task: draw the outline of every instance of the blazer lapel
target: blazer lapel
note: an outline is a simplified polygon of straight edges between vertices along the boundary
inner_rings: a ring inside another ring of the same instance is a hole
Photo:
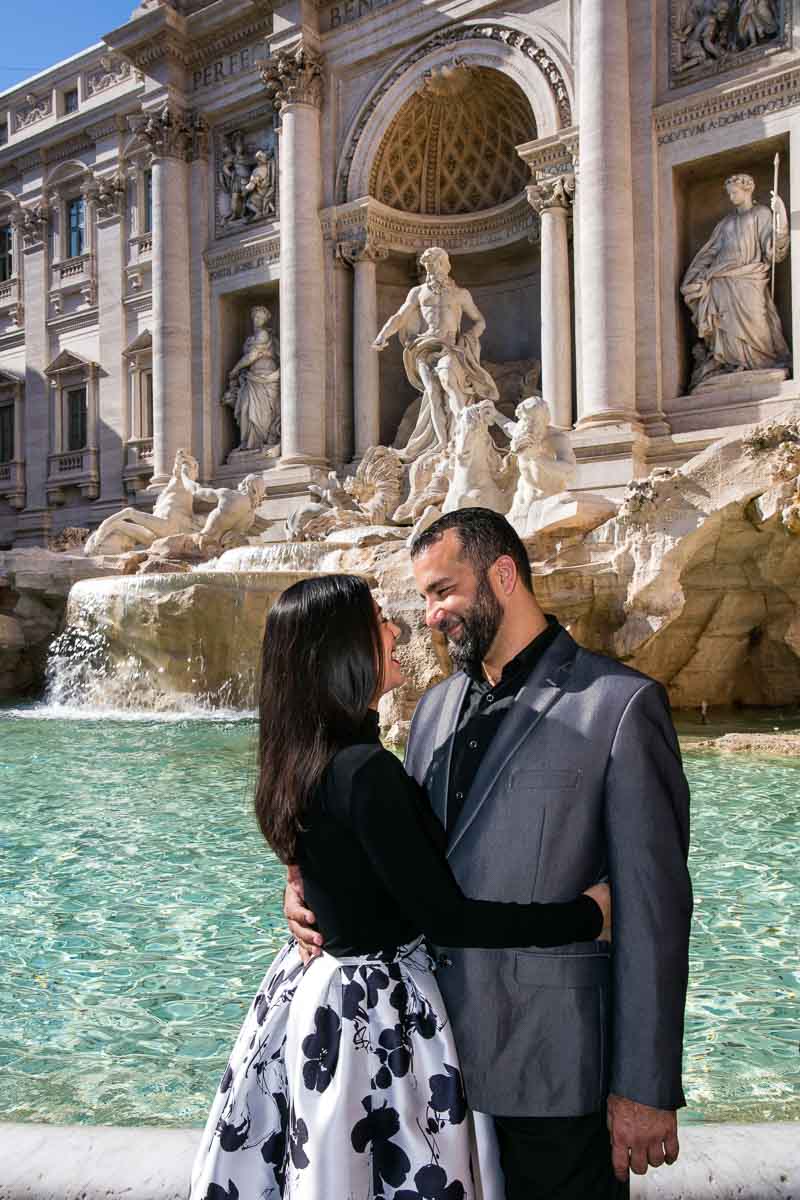
[[[520,690],[510,711],[503,721],[476,773],[449,843],[447,854],[452,854],[476,818],[491,792],[500,774],[520,743],[527,738],[561,695],[574,663],[578,647],[569,635],[564,630],[538,663],[525,684]]]
[[[469,683],[469,679],[463,672],[452,677],[444,696],[438,716],[434,735],[433,750],[426,780],[426,788],[431,806],[446,830],[447,824],[447,803],[451,762],[455,729]]]

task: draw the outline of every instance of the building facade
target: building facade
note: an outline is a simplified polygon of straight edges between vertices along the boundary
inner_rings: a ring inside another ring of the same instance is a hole
[[[486,321],[482,352],[504,398],[513,401],[539,380],[555,425],[569,430],[579,465],[577,488],[614,494],[655,466],[679,464],[725,432],[773,413],[796,396],[790,353],[800,336],[800,225],[790,217],[800,207],[800,35],[792,0],[344,0],[144,0],[126,23],[89,49],[0,95],[0,547],[41,543],[66,526],[93,526],[125,504],[149,508],[182,446],[198,458],[202,480],[220,487],[262,470],[269,481],[264,517],[281,522],[319,471],[349,464],[373,444],[403,442],[419,399],[405,377],[399,344],[376,355],[371,341],[419,277],[418,256],[430,244],[447,250],[457,282],[469,288]],[[789,352],[782,360],[713,372],[698,383],[698,329],[681,289],[688,265],[732,207],[724,181],[750,175],[758,202],[769,205],[774,182],[790,216],[787,248],[763,267]],[[261,393],[281,410],[272,439],[238,405],[237,364],[253,362],[255,308],[275,347]]]

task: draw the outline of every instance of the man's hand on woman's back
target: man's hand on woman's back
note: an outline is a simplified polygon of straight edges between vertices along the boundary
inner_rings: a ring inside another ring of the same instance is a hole
[[[302,961],[306,964],[322,953],[323,940],[321,935],[313,929],[316,919],[313,913],[305,907],[302,877],[298,866],[292,865],[287,868],[287,883],[284,894],[284,912],[291,935],[297,940]]]

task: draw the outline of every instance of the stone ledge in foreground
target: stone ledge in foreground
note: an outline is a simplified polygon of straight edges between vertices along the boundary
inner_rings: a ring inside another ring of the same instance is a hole
[[[200,1137],[200,1130],[161,1130],[144,1127],[59,1126],[0,1124],[0,1200],[137,1200],[185,1200],[193,1156]],[[633,1177],[631,1196],[643,1200],[800,1200],[800,1122],[760,1124],[687,1125],[681,1129],[681,1157],[675,1166],[652,1171],[643,1179]],[[332,1190],[328,1200],[347,1200]]]

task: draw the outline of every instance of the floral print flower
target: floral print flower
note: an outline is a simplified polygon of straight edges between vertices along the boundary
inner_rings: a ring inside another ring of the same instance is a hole
[[[397,1023],[393,1028],[382,1031],[379,1037],[376,1053],[382,1065],[376,1074],[375,1079],[376,1086],[383,1089],[390,1087],[392,1082],[392,1078],[402,1078],[407,1074],[412,1062],[412,1055],[409,1047],[408,1038],[402,1026]]]
[[[287,1162],[289,1127],[289,1112],[286,1097],[281,1093],[275,1093],[272,1097],[275,1103],[279,1118],[279,1127],[265,1141],[262,1145],[260,1151],[264,1163],[272,1167],[276,1183],[282,1196],[284,1191]]]
[[[303,1067],[303,1080],[307,1088],[321,1093],[325,1091],[334,1076],[338,1059],[341,1036],[341,1021],[334,1009],[328,1006],[321,1006],[316,1009],[315,1020],[316,1033],[307,1036],[302,1043],[302,1051],[307,1061]]]
[[[227,1152],[235,1152],[246,1144],[248,1137],[251,1123],[249,1117],[245,1117],[239,1124],[234,1124],[221,1119],[217,1126],[220,1148]]]
[[[304,1150],[305,1145],[309,1139],[309,1132],[306,1122],[301,1118],[295,1119],[292,1112],[289,1133],[289,1150],[292,1163],[296,1169],[301,1170],[309,1166],[310,1161]]]
[[[227,1191],[224,1187],[215,1183],[210,1183],[205,1194],[204,1200],[238,1200],[239,1194],[238,1189],[233,1181],[229,1179]]]
[[[446,1112],[449,1118],[449,1122],[454,1125],[461,1124],[467,1115],[467,1107],[462,1078],[460,1071],[454,1066],[444,1062],[445,1074],[438,1074],[431,1077],[429,1083],[431,1090],[430,1108],[440,1115]]]
[[[371,1145],[374,1196],[384,1197],[384,1182],[397,1189],[405,1180],[412,1165],[404,1149],[390,1140],[400,1132],[399,1114],[385,1102],[380,1108],[372,1109],[372,1097],[368,1096],[361,1101],[367,1115],[354,1125],[351,1136],[352,1144],[357,1153],[363,1153]]]
[[[432,1164],[422,1168],[415,1174],[414,1179],[416,1190],[405,1189],[395,1193],[394,1200],[464,1200],[465,1194],[465,1189],[460,1181],[455,1180],[448,1184],[446,1171],[438,1165]]]

